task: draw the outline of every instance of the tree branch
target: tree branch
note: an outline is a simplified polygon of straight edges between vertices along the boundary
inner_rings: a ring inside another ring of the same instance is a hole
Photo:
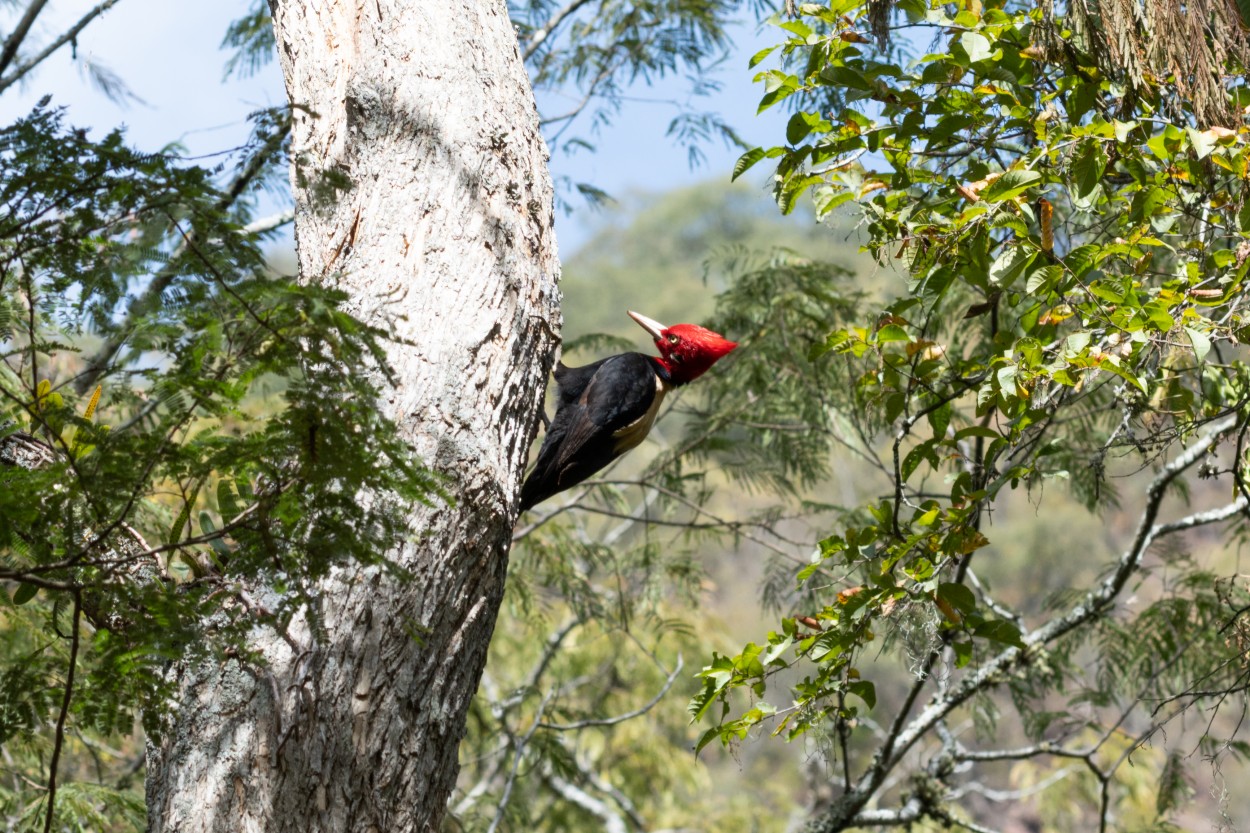
[[[47,791],[47,809],[44,826],[44,833],[50,833],[53,823],[54,807],[57,785],[57,772],[64,743],[64,730],[71,700],[74,683],[75,670],[80,641],[80,625],[82,609],[81,591],[74,593],[70,655],[64,692],[55,731],[54,742],[49,765],[49,777]]]
[[[7,76],[0,77],[0,93],[6,90],[64,45],[75,41],[78,34],[97,17],[115,5],[120,0],[105,0],[93,8],[76,23],[47,47],[32,58],[16,66],[13,71]]]
[[[527,62],[560,24],[571,15],[591,0],[571,0],[565,6],[558,10],[549,18],[545,24],[534,31],[527,40],[523,53],[523,60]]]
[[[512,765],[494,817],[486,833],[496,833],[501,822],[511,795],[526,747],[541,724],[542,716],[555,691],[547,693],[540,705],[533,724],[522,738],[517,741]]]
[[[255,221],[244,226],[242,231],[250,236],[269,232],[293,222],[294,218],[294,209],[289,209]]]
[[[11,34],[5,41],[0,52],[0,77],[10,64],[27,36],[35,20],[47,4],[48,0],[34,0],[27,8],[24,14]]]
[[[627,833],[628,829],[622,816],[611,809],[607,803],[592,796],[573,784],[551,773],[543,778],[557,793],[567,800],[596,816],[602,820],[604,833]]]
[[[852,824],[901,824],[905,821],[869,821],[860,811],[874,794],[887,773],[894,768],[913,745],[952,711],[979,692],[1000,682],[1004,673],[1021,659],[1103,613],[1136,571],[1151,543],[1160,535],[1228,518],[1245,509],[1243,499],[1211,512],[1197,513],[1179,521],[1158,525],[1154,524],[1167,489],[1178,476],[1205,456],[1222,435],[1236,427],[1239,418],[1234,414],[1211,423],[1202,437],[1187,448],[1176,458],[1162,467],[1149,486],[1141,518],[1132,542],[1120,557],[1112,573],[1064,615],[1053,619],[1023,637],[1024,649],[1011,647],[998,654],[946,692],[939,694],[904,728],[897,719],[880,751],[852,790],[844,794],[824,813],[810,820],[806,828],[811,833],[832,833]],[[914,686],[903,713],[909,708],[915,691]]]
[[[611,718],[589,719],[563,724],[539,723],[541,728],[559,731],[573,731],[591,727],[612,726],[641,716],[653,709],[671,688],[684,666],[684,661],[679,654],[676,666],[670,674],[662,688],[649,702],[638,708],[629,712]]]

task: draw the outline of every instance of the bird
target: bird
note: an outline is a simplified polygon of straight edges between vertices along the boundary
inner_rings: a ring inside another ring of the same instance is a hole
[[[666,392],[690,382],[707,372],[717,361],[739,346],[715,332],[694,324],[678,324],[668,327],[639,313],[630,310],[627,314],[653,338],[660,357],[635,352],[623,353],[576,368],[559,363],[554,373],[556,384],[556,408],[534,466],[522,486],[520,504],[522,512],[588,478],[643,441],[651,429]]]

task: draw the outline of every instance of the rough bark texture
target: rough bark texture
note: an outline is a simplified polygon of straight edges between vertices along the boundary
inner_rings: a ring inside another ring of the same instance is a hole
[[[309,280],[332,280],[348,290],[360,316],[393,320],[403,343],[390,356],[398,376],[385,401],[430,466],[449,475],[456,506],[414,510],[417,539],[397,556],[417,577],[405,587],[374,570],[343,571],[326,583],[319,610],[283,637],[257,629],[256,644],[270,664],[263,670],[233,662],[178,669],[181,698],[149,756],[149,829],[156,831],[434,831],[458,771],[457,754],[467,708],[478,683],[502,591],[516,495],[558,327],[551,191],[534,103],[503,0],[271,1],[280,56],[291,100],[303,107],[294,123],[297,240],[301,273]],[[352,186],[323,200],[326,170],[345,178]]]

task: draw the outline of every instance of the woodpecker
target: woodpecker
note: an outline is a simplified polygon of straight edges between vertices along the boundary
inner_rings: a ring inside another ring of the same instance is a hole
[[[613,356],[582,367],[567,367],[561,362],[555,371],[557,407],[534,466],[522,487],[520,507],[522,512],[596,473],[618,457],[640,444],[650,431],[666,392],[695,380],[738,345],[705,328],[687,323],[668,327],[631,310],[628,315],[651,335],[660,354],[658,358],[635,352]]]

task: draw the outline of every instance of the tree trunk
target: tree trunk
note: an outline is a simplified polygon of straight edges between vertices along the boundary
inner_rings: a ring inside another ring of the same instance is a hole
[[[455,504],[413,508],[414,540],[394,556],[416,576],[405,585],[372,568],[337,572],[323,587],[318,609],[282,635],[258,627],[253,645],[269,662],[264,669],[233,661],[175,669],[181,696],[149,752],[149,830],[191,831],[436,831],[458,771],[457,748],[485,659],[503,587],[518,487],[559,326],[550,181],[534,101],[503,0],[303,2],[271,1],[280,57],[295,115],[293,146],[299,264],[304,279],[334,281],[351,294],[353,311],[367,320],[391,322],[400,338],[389,355],[398,378],[383,400],[428,465],[445,475]]]

